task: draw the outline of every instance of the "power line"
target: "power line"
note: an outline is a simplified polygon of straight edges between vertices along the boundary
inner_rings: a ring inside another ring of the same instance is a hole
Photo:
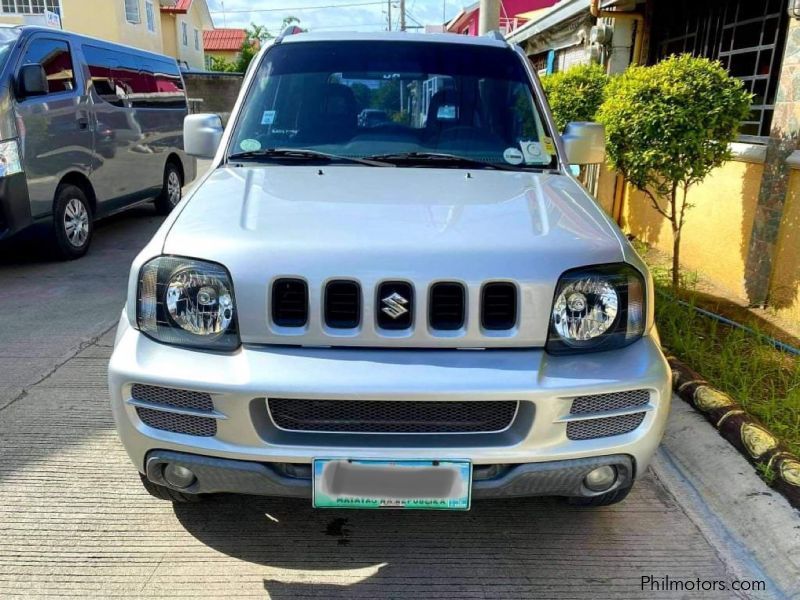
[[[258,9],[247,9],[221,10],[209,11],[213,14],[222,14],[270,12],[284,12],[317,9],[325,9],[342,8],[364,6],[383,5],[384,1],[372,1],[368,2],[364,2],[340,4],[328,5],[306,6],[276,8]]]

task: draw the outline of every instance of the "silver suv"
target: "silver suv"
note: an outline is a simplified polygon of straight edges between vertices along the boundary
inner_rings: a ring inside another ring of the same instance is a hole
[[[539,83],[523,52],[499,39],[443,35],[302,33],[280,38],[264,49],[251,67],[227,129],[212,115],[192,115],[185,122],[186,151],[213,159],[211,170],[197,183],[134,262],[108,377],[118,433],[150,494],[182,503],[220,492],[309,498],[316,507],[467,509],[473,499],[542,495],[563,496],[578,504],[599,505],[620,501],[646,468],[663,434],[670,401],[670,377],[653,322],[653,287],[648,271],[619,230],[571,175],[570,165],[603,161],[603,129],[590,123],[571,124],[563,137],[556,132]],[[358,123],[365,111],[383,111],[389,118],[379,123]]]

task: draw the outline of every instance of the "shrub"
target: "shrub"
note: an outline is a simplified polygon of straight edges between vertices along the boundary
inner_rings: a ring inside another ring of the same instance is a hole
[[[542,78],[542,83],[559,130],[563,130],[569,122],[578,121],[594,121],[597,112],[603,101],[608,78],[602,66],[595,64],[575,66],[565,71],[547,75]]]
[[[718,62],[683,55],[671,57],[651,67],[634,66],[610,82],[606,92],[606,98],[597,115],[598,120],[606,126],[608,160],[628,181],[647,196],[655,209],[670,222],[673,234],[673,287],[677,288],[679,280],[680,252],[680,239],[686,212],[691,206],[686,199],[689,187],[701,181],[714,169],[730,158],[729,144],[735,139],[739,124],[748,115],[751,98],[740,81],[731,77]]]

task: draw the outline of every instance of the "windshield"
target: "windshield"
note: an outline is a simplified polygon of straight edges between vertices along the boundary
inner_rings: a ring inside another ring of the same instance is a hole
[[[20,30],[16,28],[0,27],[0,70],[3,69],[9,56],[11,51],[19,37]]]
[[[555,167],[555,150],[536,105],[526,71],[519,57],[509,48],[421,42],[301,42],[281,44],[269,50],[259,67],[237,124],[228,153],[268,162],[287,149],[300,149],[329,154],[328,159],[369,158],[402,166],[462,166],[457,158],[470,163],[470,167],[536,169]],[[313,161],[311,152],[304,157]]]

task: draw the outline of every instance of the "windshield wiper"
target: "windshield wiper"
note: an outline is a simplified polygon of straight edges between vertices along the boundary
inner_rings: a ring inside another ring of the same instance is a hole
[[[422,165],[429,164],[432,166],[441,166],[469,168],[479,168],[518,171],[519,169],[509,166],[492,163],[488,163],[480,160],[446,153],[426,152],[407,152],[405,153],[398,153],[374,155],[366,157],[367,160],[387,162],[393,163]]]
[[[377,159],[360,158],[337,155],[313,150],[298,148],[269,148],[235,153],[228,156],[228,161],[244,160],[279,159],[285,159],[303,162],[314,162],[322,160],[328,162],[352,162],[371,166],[388,167],[393,165],[387,162],[382,162]]]

